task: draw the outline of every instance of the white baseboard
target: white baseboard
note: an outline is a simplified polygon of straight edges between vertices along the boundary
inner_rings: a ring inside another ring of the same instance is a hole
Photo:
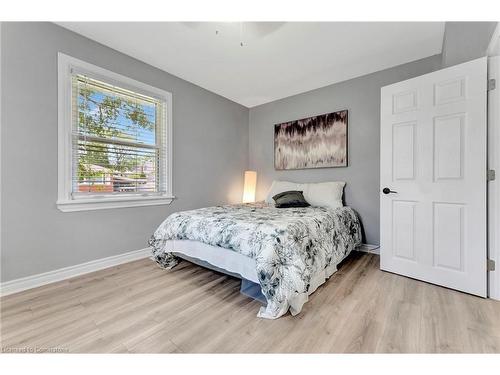
[[[151,248],[147,248],[118,255],[100,259],[43,273],[9,281],[0,284],[0,296],[4,296],[63,280],[115,266],[121,264],[148,257],[151,255]],[[361,244],[355,250],[375,254],[379,254],[379,245]]]
[[[77,265],[67,267],[35,275],[0,283],[0,296],[4,296],[51,283],[111,267],[151,256],[151,248],[146,248],[139,250],[133,251],[118,255],[91,261]]]
[[[380,246],[378,245],[368,244],[364,244],[364,243],[359,246],[355,249],[358,251],[369,253],[373,254],[380,255]]]

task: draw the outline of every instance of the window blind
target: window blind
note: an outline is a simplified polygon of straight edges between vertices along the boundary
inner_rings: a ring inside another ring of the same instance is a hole
[[[166,104],[158,99],[122,88],[76,73],[72,78],[72,194],[74,198],[98,195],[140,194],[144,195],[165,193],[166,189],[166,128],[164,123]]]

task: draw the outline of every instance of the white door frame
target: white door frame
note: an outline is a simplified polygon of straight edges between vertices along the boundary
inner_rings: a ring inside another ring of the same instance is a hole
[[[495,261],[496,265],[495,271],[489,271],[489,289],[488,294],[490,298],[500,300],[500,193],[500,88],[498,88],[500,81],[500,25],[499,23],[492,37],[488,50],[488,79],[496,79],[497,88],[488,92],[488,169],[496,170],[496,180],[488,182],[488,241],[489,259]]]

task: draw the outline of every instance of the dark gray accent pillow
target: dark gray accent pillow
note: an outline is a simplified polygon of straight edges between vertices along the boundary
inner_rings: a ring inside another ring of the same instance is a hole
[[[286,191],[273,196],[273,200],[275,201],[275,207],[279,208],[300,207],[307,207],[311,205],[305,200],[302,191]]]

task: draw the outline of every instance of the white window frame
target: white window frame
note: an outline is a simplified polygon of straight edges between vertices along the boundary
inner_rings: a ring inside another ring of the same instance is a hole
[[[69,56],[58,52],[58,198],[56,204],[59,210],[66,212],[157,205],[170,204],[174,198],[172,191],[172,160],[173,156],[172,147],[172,94],[168,92]],[[81,198],[75,199],[72,195],[72,85],[72,76],[74,71],[87,75],[92,78],[163,101],[166,105],[165,117],[162,121],[165,125],[167,151],[165,165],[166,170],[160,171],[160,178],[166,178],[166,192],[162,193],[106,195],[97,193]]]

